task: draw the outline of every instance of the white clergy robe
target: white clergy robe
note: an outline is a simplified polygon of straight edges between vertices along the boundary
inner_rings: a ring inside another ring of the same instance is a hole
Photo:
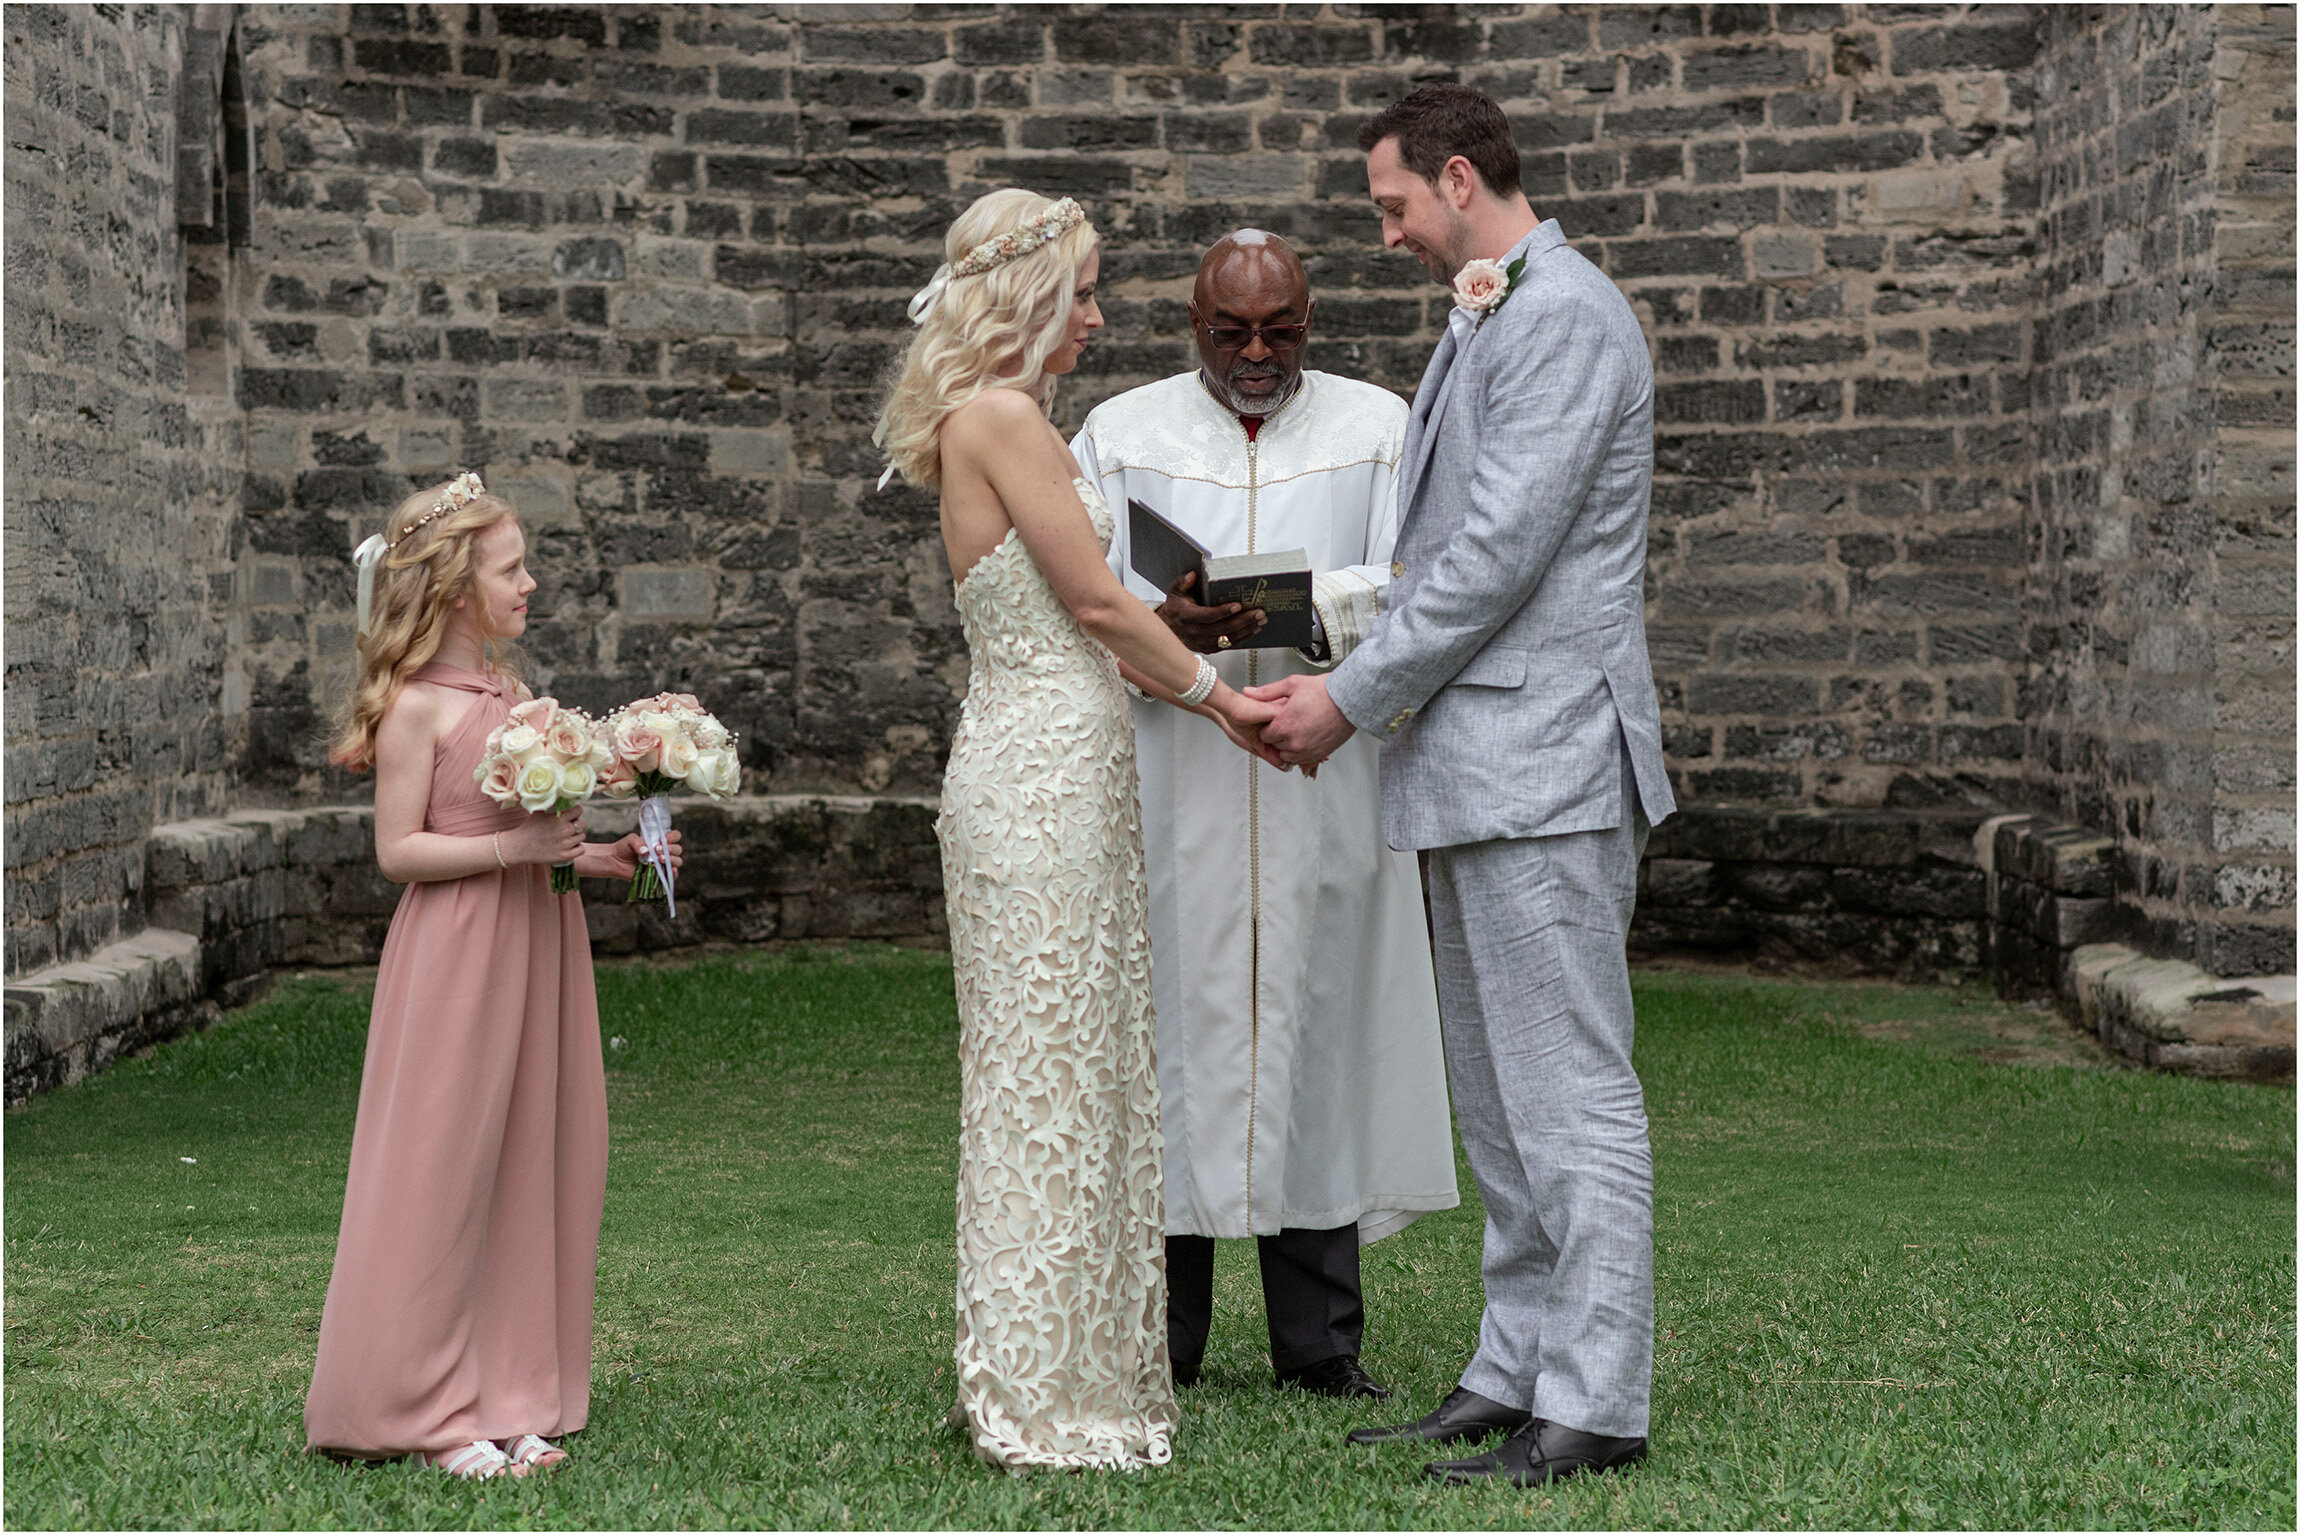
[[[1135,704],[1165,1151],[1168,1234],[1231,1237],[1356,1225],[1367,1243],[1459,1201],[1433,972],[1416,858],[1382,841],[1377,740],[1360,733],[1323,765],[1316,780],[1275,769],[1239,750],[1207,719],[1140,697]],[[1393,487],[1408,407],[1385,389],[1313,370],[1251,442],[1239,420],[1188,373],[1130,391],[1095,408],[1071,446],[1118,516],[1110,563],[1133,593],[1155,606],[1165,595],[1130,570],[1126,501],[1138,498],[1220,555],[1306,548],[1315,574],[1313,600],[1334,654],[1319,664],[1290,649],[1240,650],[1213,659],[1235,689],[1329,667],[1365,636],[1389,580],[1397,512]]]

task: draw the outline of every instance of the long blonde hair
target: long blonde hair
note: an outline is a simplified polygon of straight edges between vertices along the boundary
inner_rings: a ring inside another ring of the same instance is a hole
[[[423,517],[442,501],[449,487],[445,483],[411,495],[394,511],[386,525],[385,537],[397,537],[376,569],[369,631],[358,639],[359,676],[341,719],[329,761],[357,772],[372,768],[375,731],[413,673],[433,658],[449,626],[456,600],[474,588],[477,539],[499,523],[518,518],[511,503],[487,491],[401,537],[396,531]],[[517,651],[488,637],[486,617],[481,614],[482,644],[491,668],[514,678],[520,673]]]
[[[953,279],[925,318],[889,388],[873,435],[898,473],[914,487],[939,488],[939,432],[950,412],[990,387],[1011,386],[1032,391],[1042,407],[1051,402],[1055,380],[1043,364],[1068,337],[1078,276],[1099,238],[1090,223],[1084,221],[1023,257],[982,273]],[[1005,188],[980,196],[952,225],[945,240],[946,259],[954,264],[974,247],[1044,217],[1055,201],[1020,188]]]

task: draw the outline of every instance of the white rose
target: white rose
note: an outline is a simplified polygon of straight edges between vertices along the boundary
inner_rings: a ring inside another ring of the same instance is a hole
[[[717,753],[717,762],[709,785],[703,792],[715,798],[728,798],[740,792],[741,782],[739,757],[733,749],[726,749]]]
[[[588,800],[597,789],[598,773],[586,758],[566,765],[561,770],[561,799]]]
[[[698,747],[707,750],[716,750],[725,747],[730,733],[714,718],[706,716],[696,725],[693,733]]]
[[[698,755],[694,742],[682,731],[674,730],[665,733],[660,754],[660,770],[667,776],[684,779],[693,771]]]
[[[504,754],[524,762],[543,741],[542,733],[524,724],[513,726],[503,732],[499,748]]]
[[[544,812],[553,809],[561,793],[564,776],[560,766],[545,754],[524,765],[517,781],[518,800],[522,808],[530,812]]]

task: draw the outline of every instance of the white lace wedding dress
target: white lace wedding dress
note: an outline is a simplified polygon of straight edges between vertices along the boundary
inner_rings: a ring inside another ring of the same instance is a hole
[[[1132,1467],[1168,1461],[1175,1410],[1167,1349],[1161,1135],[1135,751],[1129,700],[1111,653],[1079,628],[1013,533],[959,582],[956,600],[970,649],[972,675],[948,761],[938,824],[961,1032],[962,1112],[957,1214],[957,1408],[981,1459],[995,1465]],[[1115,521],[1095,487],[1074,483],[1106,549]]]

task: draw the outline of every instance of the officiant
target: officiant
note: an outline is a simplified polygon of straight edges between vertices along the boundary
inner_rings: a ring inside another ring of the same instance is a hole
[[[1339,1398],[1387,1395],[1360,1363],[1365,1327],[1358,1249],[1458,1200],[1433,973],[1416,859],[1383,843],[1376,740],[1365,735],[1338,750],[1312,779],[1242,754],[1206,719],[1139,696],[1135,705],[1164,1134],[1170,1347],[1177,1384],[1198,1380],[1210,1330],[1215,1239],[1256,1237],[1272,1363],[1279,1384]],[[1240,229],[1206,253],[1188,309],[1199,367],[1108,400],[1089,415],[1072,451],[1120,517],[1109,557],[1116,573],[1237,689],[1333,666],[1367,634],[1392,574],[1395,478],[1408,408],[1386,389],[1303,367],[1315,309],[1301,260],[1279,237]],[[1314,619],[1307,648],[1264,647],[1260,610],[1194,601],[1192,575],[1163,592],[1131,570],[1128,500],[1150,506],[1217,556],[1308,551]]]

